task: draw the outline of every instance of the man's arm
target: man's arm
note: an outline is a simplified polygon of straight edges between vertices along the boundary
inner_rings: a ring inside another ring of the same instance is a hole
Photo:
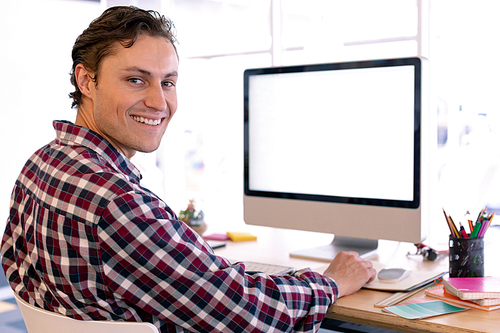
[[[149,201],[137,194],[125,194],[112,201],[108,206],[100,223],[101,249],[105,274],[111,290],[116,294],[116,298],[123,298],[129,306],[134,306],[167,323],[198,331],[235,331],[256,332],[289,331],[293,326],[296,331],[313,331],[318,328],[328,308],[337,296],[337,286],[332,279],[310,271],[299,271],[296,276],[272,277],[262,274],[247,275],[242,265],[231,265],[226,259],[216,256],[208,245],[193,231],[181,222],[169,219],[160,219],[152,211]]]

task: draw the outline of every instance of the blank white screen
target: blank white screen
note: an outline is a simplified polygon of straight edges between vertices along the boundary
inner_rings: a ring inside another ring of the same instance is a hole
[[[347,197],[413,201],[414,133],[414,66],[398,66],[373,68],[256,75],[250,77],[249,86],[249,190],[325,195]]]

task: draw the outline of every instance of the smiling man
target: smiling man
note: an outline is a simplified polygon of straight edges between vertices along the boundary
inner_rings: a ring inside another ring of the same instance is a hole
[[[152,152],[158,148],[167,126],[177,109],[176,85],[178,74],[178,59],[172,35],[160,36],[141,34],[134,36],[135,40],[121,40],[107,45],[110,55],[103,57],[98,67],[94,69],[83,62],[75,63],[73,81],[81,95],[81,102],[73,103],[79,107],[75,124],[88,128],[101,135],[125,155],[129,159],[137,152]],[[81,37],[76,43],[73,53],[79,61],[78,52],[88,46],[85,37]],[[133,42],[130,47],[125,44]]]
[[[73,106],[78,108],[75,124],[64,121],[54,121],[56,139],[34,153],[25,165],[14,187],[9,215],[1,249],[2,263],[5,274],[13,290],[25,300],[42,308],[81,320],[147,321],[152,323],[163,332],[313,332],[317,330],[329,306],[339,297],[356,291],[376,276],[371,264],[353,253],[343,253],[337,256],[323,275],[305,269],[288,276],[270,276],[246,271],[243,264],[232,265],[227,259],[217,256],[206,242],[195,232],[177,219],[176,215],[159,197],[140,185],[141,175],[129,159],[137,152],[151,152],[157,149],[164,133],[177,108],[176,86],[178,75],[178,59],[171,22],[156,12],[121,6],[108,9],[79,36],[74,45],[71,80],[76,90],[71,94]]]

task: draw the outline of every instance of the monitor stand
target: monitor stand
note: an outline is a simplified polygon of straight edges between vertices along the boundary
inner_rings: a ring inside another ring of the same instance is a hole
[[[332,242],[328,245],[295,251],[290,253],[290,257],[304,259],[331,262],[338,253],[342,251],[354,251],[359,253],[361,257],[366,257],[372,254],[378,248],[378,240],[372,240],[339,236],[335,236]]]

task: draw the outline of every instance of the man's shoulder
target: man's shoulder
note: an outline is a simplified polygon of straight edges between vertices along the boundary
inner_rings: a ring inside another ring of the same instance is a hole
[[[68,163],[63,166],[65,172],[72,176],[87,180],[100,187],[109,188],[116,192],[118,188],[127,188],[126,191],[130,191],[129,187],[131,186],[128,175],[124,174],[119,168],[96,152],[90,149],[86,149],[85,147],[76,147],[69,152]]]
[[[26,164],[24,174],[33,173],[32,177],[40,179],[44,179],[47,185],[67,189],[71,188],[70,192],[85,190],[90,191],[103,197],[108,197],[114,194],[132,191],[134,190],[134,185],[131,181],[129,176],[125,174],[122,170],[95,151],[82,146],[61,146],[50,144],[41,148],[31,157],[29,162]]]

